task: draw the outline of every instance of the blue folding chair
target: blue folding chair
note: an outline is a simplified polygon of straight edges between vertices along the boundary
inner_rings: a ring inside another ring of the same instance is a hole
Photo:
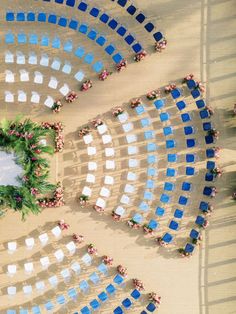
[[[14,13],[12,12],[7,12],[6,15],[6,21],[14,21],[15,19]]]
[[[201,96],[201,94],[198,88],[197,88],[191,91],[191,93],[193,98],[195,99]]]
[[[95,311],[100,308],[100,303],[95,299],[91,301],[90,304],[90,305],[94,311]]]
[[[89,285],[87,281],[85,280],[84,280],[80,282],[79,285],[80,290],[84,293],[87,293],[89,289]]]
[[[155,27],[153,23],[149,22],[150,23],[147,23],[144,27],[149,33],[153,31],[154,27]]]
[[[78,21],[76,20],[71,20],[69,23],[68,27],[71,29],[76,30],[77,30],[78,26]]]
[[[169,177],[174,177],[176,174],[176,170],[173,168],[167,168],[166,172],[166,176]]]
[[[38,44],[38,36],[35,34],[29,34],[29,44]]]
[[[148,200],[149,201],[153,199],[153,194],[151,192],[147,191],[145,191],[144,194],[143,198],[144,200]]]
[[[115,31],[121,36],[122,36],[122,37],[126,34],[127,30],[125,27],[121,26]]]
[[[176,162],[177,162],[178,158],[177,154],[168,154],[167,157],[167,161],[171,163]]]
[[[206,167],[208,170],[212,170],[216,168],[216,163],[213,161],[207,161]]]
[[[208,186],[204,187],[203,194],[203,195],[210,196],[212,192],[212,188],[210,187],[206,187]]]
[[[78,294],[75,288],[70,288],[72,289],[69,289],[67,293],[68,293],[68,295],[71,299],[76,300],[78,295]]]
[[[45,308],[47,311],[51,311],[54,307],[54,306],[51,301],[48,301],[48,302],[44,304]]]
[[[145,131],[144,134],[145,140],[149,140],[154,138],[154,132],[152,131]]]
[[[175,188],[175,184],[171,182],[165,182],[164,186],[164,190],[167,191],[173,191]]]
[[[210,131],[213,127],[211,122],[203,122],[203,126],[202,127],[204,131]]]
[[[194,247],[191,243],[187,243],[184,250],[186,253],[190,253],[190,254],[194,251]]]
[[[132,305],[132,303],[130,299],[128,298],[124,299],[122,302],[122,306],[123,304],[124,308],[129,309]]]
[[[155,182],[152,180],[147,180],[146,183],[146,188],[151,189],[153,189],[155,185]]]
[[[181,118],[183,123],[185,123],[191,121],[192,119],[189,113],[183,113],[182,115],[181,113]]]
[[[118,53],[112,56],[113,61],[117,64],[121,62],[124,58],[123,57],[120,53]]]
[[[129,45],[130,45],[134,42],[135,38],[135,37],[130,34],[126,36],[125,39],[126,43]]]
[[[54,37],[52,41],[52,47],[58,49],[61,47],[61,42],[59,37]],[[45,36],[44,37],[45,39]],[[42,43],[42,40],[41,41]],[[45,40],[44,41],[45,43]]]
[[[210,182],[214,180],[214,177],[212,173],[206,173],[205,176],[205,181],[206,181]]]
[[[130,294],[133,299],[138,300],[140,298],[141,294],[137,289],[135,289],[130,293],[132,294]]]
[[[150,119],[146,118],[144,118],[140,120],[141,124],[143,128],[150,126],[151,122],[150,123]]]
[[[172,241],[173,237],[171,234],[167,233],[166,232],[162,238],[162,242],[163,241],[167,243],[170,243]]]
[[[94,40],[96,39],[97,35],[98,34],[96,30],[92,29],[92,31],[91,29],[87,36],[89,39]]]
[[[66,0],[66,5],[72,7],[75,5],[75,1],[77,0]]]
[[[99,300],[104,303],[105,302],[107,301],[108,297],[108,296],[104,291],[102,292],[98,295]]]
[[[78,11],[79,10],[83,12],[85,12],[87,10],[88,6],[88,4],[84,2],[81,2],[78,7]]]
[[[164,107],[165,103],[165,100],[163,99],[159,99],[154,101],[154,106],[155,104],[156,109],[158,109],[158,110]]]
[[[199,99],[201,100],[197,100],[196,103],[198,109],[201,109],[205,107],[206,105],[203,99]]]
[[[138,105],[135,109],[137,114],[139,115],[143,114],[146,110],[145,110],[144,106],[140,105]]]
[[[190,233],[190,238],[194,239],[198,239],[199,237],[199,232],[197,230],[193,229],[192,229]]]
[[[85,63],[90,64],[94,61],[94,55],[91,53],[90,53],[86,54],[86,56],[84,58]]]
[[[213,148],[210,148],[206,149],[206,157],[209,158],[214,158],[215,156],[215,150]]]
[[[62,305],[66,303],[66,300],[64,296],[63,295],[59,295],[59,297],[58,295],[56,299],[58,304]]]
[[[50,14],[48,17],[48,23],[55,24],[57,23],[57,16],[54,14]]]
[[[107,275],[108,273],[108,267],[103,263],[101,263],[97,268],[99,272],[103,274],[103,275]]]
[[[192,187],[192,183],[187,182],[183,182],[182,185],[182,190],[185,191],[191,191]]]
[[[88,30],[88,24],[81,24],[79,27],[78,31],[83,34],[86,34]]]
[[[107,293],[110,295],[114,295],[116,291],[116,288],[111,284],[109,284],[106,288]]]
[[[164,193],[163,193],[160,198],[160,201],[163,203],[168,203],[170,200],[170,196]]]
[[[173,128],[170,126],[165,127],[163,129],[163,134],[166,136],[174,134],[173,133]]]
[[[120,6],[124,7],[126,5],[127,1],[128,0],[118,0],[117,2]]]
[[[18,12],[16,16],[16,20],[19,21],[25,21],[25,14],[22,12]]]
[[[212,135],[209,135],[205,136],[205,143],[208,145],[214,143],[215,140],[213,136]]]
[[[169,120],[170,117],[168,113],[166,112],[164,112],[160,114],[160,118],[161,122],[165,122]]]
[[[38,15],[38,22],[46,22],[46,14],[42,12],[41,11]]]
[[[145,202],[144,201],[140,203],[139,208],[140,210],[145,212],[149,211],[149,205]]]
[[[144,15],[145,14],[139,13],[136,17],[136,19],[140,24],[143,23],[146,18]]]
[[[154,39],[158,42],[159,41],[163,39],[163,36],[161,32],[157,32],[153,34]]]
[[[111,19],[108,24],[109,27],[114,30],[114,28],[115,30],[118,25],[118,23],[115,19]]]
[[[185,126],[184,129],[184,134],[187,135],[185,136],[190,135],[195,133],[195,130],[193,126]]]
[[[172,231],[173,230],[177,231],[179,227],[179,223],[173,220],[172,219],[169,225],[169,227]]]
[[[41,41],[40,45],[45,47],[49,46],[49,37],[46,35],[42,35],[41,40]],[[58,46],[54,45],[54,42],[52,42],[52,47],[55,48],[60,48],[60,45]],[[59,38],[59,42],[60,44],[60,39]]]
[[[92,66],[93,70],[97,73],[99,73],[103,68],[104,67],[102,62],[100,61],[95,62]]]
[[[157,157],[154,155],[148,155],[147,160],[148,164],[152,164],[157,162]]]
[[[84,56],[85,52],[84,48],[82,47],[78,47],[75,51],[74,53],[76,57],[81,58]]]
[[[147,175],[150,176],[155,176],[157,172],[155,168],[148,168],[147,171]]]
[[[196,155],[194,154],[186,154],[185,159],[186,157],[186,162],[189,163],[194,163],[196,159]]]
[[[155,216],[156,215],[160,217],[162,217],[164,215],[165,211],[165,209],[160,207],[157,207],[155,212]]]
[[[206,109],[204,109],[200,111],[199,114],[201,119],[203,119],[210,118],[210,114],[208,110]]]
[[[27,43],[27,37],[25,33],[19,33],[17,36],[18,44],[23,44]]]
[[[205,218],[201,216],[197,216],[196,220],[195,221],[196,224],[200,226],[202,226],[204,224],[205,220]]]
[[[66,27],[67,25],[67,18],[61,17],[60,16],[58,23],[58,25],[62,27]]]
[[[91,314],[92,313],[90,309],[86,306],[84,307],[80,310],[81,314]]]
[[[172,140],[166,140],[166,149],[172,149],[176,147],[176,141],[171,139]]]
[[[183,213],[183,210],[176,209],[174,213],[174,217],[180,219],[182,219],[184,211]]]
[[[173,99],[176,99],[180,97],[181,95],[180,89],[177,88],[173,90],[172,89],[171,94]]]
[[[109,16],[105,13],[103,13],[100,17],[100,21],[106,24],[108,22],[109,18]]]
[[[147,152],[153,152],[157,150],[157,145],[154,143],[148,143],[147,146]]]
[[[134,15],[137,9],[136,8],[134,5],[130,5],[127,9],[127,11],[130,15]]]
[[[34,21],[35,21],[35,13],[31,12],[28,12],[27,15],[27,21],[31,22]]]
[[[192,148],[196,146],[196,140],[194,139],[188,139],[187,138],[186,143],[187,148]]]
[[[96,17],[94,18],[98,17],[98,16],[100,12],[100,10],[98,8],[94,7],[90,10],[89,14],[94,17]]]
[[[180,111],[186,108],[186,103],[183,101],[180,101],[176,102],[176,105],[179,110]]]
[[[143,48],[139,43],[135,43],[132,47],[132,48],[135,53],[138,53],[142,51],[143,49]]]
[[[121,275],[117,274],[113,279],[113,282],[118,285],[121,285],[124,281],[124,279]]]
[[[148,224],[148,227],[152,229],[152,230],[156,230],[158,227],[158,222],[156,220],[152,219],[151,219]]]
[[[179,204],[184,206],[187,205],[188,202],[188,198],[184,196],[180,196],[178,202]]]
[[[191,176],[195,175],[195,168],[193,167],[186,167],[186,174],[187,176]]]
[[[5,43],[8,44],[13,44],[14,42],[14,34],[10,33],[6,33],[8,34],[5,34]]]
[[[190,90],[194,88],[196,88],[197,85],[195,81],[193,80],[187,80],[186,85],[187,83],[187,86]]]
[[[201,201],[199,205],[199,210],[201,210],[203,212],[207,212],[208,208],[209,208],[209,204],[207,202]]]
[[[98,284],[100,282],[100,278],[96,272],[93,272],[89,277],[90,281],[94,284]]]
[[[120,306],[118,306],[118,307],[114,309],[113,313],[116,314],[123,314],[124,312]]]

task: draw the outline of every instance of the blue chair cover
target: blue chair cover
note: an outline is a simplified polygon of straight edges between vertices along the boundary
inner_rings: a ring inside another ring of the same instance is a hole
[[[16,20],[19,21],[25,21],[25,14],[22,12],[18,12],[16,16]]]
[[[86,306],[81,309],[81,314],[91,314],[92,313],[88,307]]]
[[[148,32],[152,32],[154,28],[154,24],[150,22],[148,23],[144,26],[145,28]]]
[[[154,230],[156,230],[158,226],[158,222],[155,220],[153,219],[152,218],[148,224],[148,227]]]
[[[17,35],[17,39],[19,44],[23,44],[27,43],[27,39],[26,34],[22,33],[20,33]]]
[[[47,301],[49,302],[45,303],[45,305],[44,305],[46,310],[49,311],[53,309],[54,307],[54,306],[51,301]]]
[[[167,243],[170,243],[172,241],[173,237],[171,234],[167,233],[165,233],[165,234],[162,238],[163,241]]]
[[[98,34],[96,30],[92,29],[88,34],[87,37],[92,40],[95,40],[97,36],[97,34]]]
[[[160,109],[164,107],[165,103],[165,100],[163,99],[159,99],[155,101],[154,104],[156,108],[156,109]]]
[[[20,309],[19,314],[29,314],[29,311],[26,309]]]
[[[143,128],[148,127],[151,123],[151,121],[147,118],[142,118],[144,119],[140,119],[142,120],[140,121]],[[139,113],[137,114],[141,114],[145,111]],[[137,106],[136,110],[138,108]]]
[[[135,40],[134,35],[133,37],[130,33],[129,35],[125,37],[125,42],[126,40],[127,44],[131,45],[134,41]]]
[[[155,185],[154,181],[152,180],[147,180],[146,183],[146,188],[151,189],[153,189]]]
[[[81,2],[78,7],[79,10],[85,12],[87,10],[88,4],[84,2]]]
[[[160,198],[160,201],[163,203],[168,203],[170,200],[170,196],[164,193],[163,193]]]
[[[207,149],[206,150],[206,156],[207,158],[211,158],[215,157],[215,153],[214,149],[210,148],[209,148]]]
[[[90,12],[90,15],[96,18],[99,14],[100,10],[97,8],[93,7]]]
[[[155,215],[162,217],[164,215],[165,211],[165,209],[160,207],[157,207],[155,213]]]
[[[157,150],[157,145],[154,143],[148,143],[147,146],[147,151],[149,152],[153,152]]]
[[[127,1],[128,0],[118,0],[117,2],[120,6],[124,7],[126,5]]]
[[[179,226],[179,225],[176,221],[172,220],[169,225],[169,228],[173,230],[177,230]]]
[[[70,28],[74,30],[76,30],[78,27],[78,21],[76,20],[72,20],[69,22],[69,26],[68,24],[69,28]]]
[[[203,122],[203,129],[204,131],[208,131],[212,129],[213,127],[211,122]]]
[[[14,21],[15,19],[14,13],[12,12],[7,12],[6,15],[6,21]]]
[[[110,293],[108,294],[113,295],[115,293],[116,289],[112,284],[109,284],[106,288],[107,293]]]
[[[172,162],[170,163],[175,162],[176,162],[178,158],[177,154],[168,154],[167,157],[168,162]]]
[[[38,15],[38,21],[41,22],[46,22],[46,14],[42,12],[41,11]]]
[[[196,146],[196,140],[194,139],[187,139],[186,142],[187,148],[191,148]]]
[[[144,194],[143,199],[146,200],[152,200],[153,198],[153,194],[151,192],[147,191],[145,191]]]
[[[138,53],[142,51],[143,50],[142,46],[138,43],[137,43],[133,45],[132,48],[135,53]]]
[[[128,298],[127,298],[122,301],[122,305],[127,309],[131,307],[132,305],[132,303],[130,299]]]
[[[48,46],[49,44],[49,37],[46,35],[42,35],[40,45],[43,46]],[[52,42],[52,47],[55,48],[60,48],[56,46],[54,47],[53,43]]]
[[[119,63],[124,59],[123,56],[119,53],[118,53],[113,56],[112,57],[113,61],[118,64]]]
[[[199,97],[201,95],[199,89],[195,89],[191,91],[192,97],[195,99]]]
[[[88,30],[88,25],[86,24],[81,24],[79,27],[78,31],[81,33],[86,34]]]
[[[174,140],[166,140],[166,149],[171,149],[176,147],[176,141]]]
[[[54,37],[54,39],[52,41],[52,47],[55,48],[59,49],[61,46],[60,38],[58,37]]]
[[[186,108],[186,103],[183,101],[180,101],[176,102],[176,105],[177,107],[180,111]]]
[[[121,26],[117,29],[117,33],[121,36],[123,37],[125,34],[127,30],[125,27]]]
[[[170,126],[165,127],[163,129],[163,134],[166,136],[174,134],[173,133],[173,128]]]
[[[100,308],[100,303],[95,299],[90,302],[90,306],[91,306],[93,310],[98,310],[96,309]]]
[[[136,300],[140,298],[141,294],[137,289],[135,289],[131,292],[130,296],[131,294],[131,297],[135,299]]]
[[[124,312],[120,306],[118,306],[118,307],[114,309],[113,313],[116,314],[123,314]]]
[[[147,307],[145,308],[150,312],[154,312],[156,309],[156,307],[154,303],[149,303]]]
[[[139,224],[141,224],[143,220],[143,216],[141,214],[137,213],[132,217],[132,220]]]
[[[76,299],[78,295],[77,291],[73,288],[72,288],[68,290],[68,295],[71,299],[75,300]]]
[[[185,126],[184,128],[184,132],[186,136],[189,135],[196,133],[195,132],[194,128],[191,126]]]
[[[194,229],[192,229],[190,233],[190,238],[194,239],[198,239],[199,235],[199,232]]]
[[[152,131],[145,131],[144,134],[145,140],[153,139],[154,137],[154,132]]]
[[[194,251],[194,247],[191,243],[187,243],[184,250],[186,251],[184,252],[191,253]]]
[[[99,272],[100,272],[104,275],[107,275],[108,271],[108,267],[103,263],[101,263],[97,268]]]
[[[199,114],[201,119],[209,118],[210,116],[210,114],[208,110],[206,109],[204,109],[200,111]]]
[[[166,176],[169,177],[174,177],[176,174],[176,169],[172,168],[167,168],[166,172]]]
[[[35,13],[31,12],[28,12],[27,15],[27,21],[35,21]]]
[[[10,33],[6,33],[8,34],[5,34],[5,43],[8,44],[13,44],[14,42],[14,34]]]
[[[209,206],[207,202],[201,201],[199,205],[199,209],[204,212],[206,212],[208,210]]]
[[[195,168],[193,167],[186,167],[186,175],[191,176],[195,174]]]
[[[82,47],[78,47],[74,53],[76,57],[77,55],[78,58],[82,58],[84,56],[85,52],[84,48]]]
[[[153,34],[154,39],[158,42],[159,41],[163,39],[163,36],[161,32],[157,32]]]
[[[60,17],[59,22],[58,20],[58,25],[62,27],[66,27],[67,25],[67,19],[63,17]]]
[[[196,157],[195,154],[186,154],[186,162],[189,163],[195,162]]]
[[[175,187],[174,183],[170,182],[165,182],[164,186],[164,190],[167,191],[172,191],[176,188]]]
[[[54,24],[56,24],[57,20],[57,16],[54,14],[50,14],[48,17],[48,22]]]
[[[150,210],[148,209],[150,209],[148,204],[146,202],[142,201],[139,206],[139,208],[140,210],[146,212]]]
[[[68,52],[72,52],[73,48],[73,45],[71,40],[69,40],[65,42],[63,46],[64,51]]]
[[[59,296],[58,295],[56,299],[58,304],[62,305],[66,303],[66,300],[64,296],[62,295]]]
[[[98,62],[94,63],[92,67],[95,72],[98,73],[104,68],[102,67],[104,67],[102,62],[100,61],[96,61]]]
[[[108,55],[112,55],[116,49],[114,45],[111,44],[109,45],[105,48],[105,52],[106,51]]]
[[[187,83],[187,85],[190,90],[196,87],[197,85],[195,81],[193,80],[188,80]]]
[[[196,103],[198,109],[201,109],[205,107],[206,105],[203,99],[199,99],[201,100],[197,100]]]
[[[213,174],[209,173],[206,173],[205,177],[205,181],[208,181],[209,182],[214,180],[214,178]]]
[[[161,122],[164,122],[169,120],[169,114],[170,113],[164,112],[160,114],[160,118]]]
[[[134,5],[130,5],[127,9],[127,11],[130,15],[134,15],[137,9],[136,8]]]
[[[146,18],[144,15],[145,14],[139,13],[136,17],[136,19],[140,24],[144,22]]]
[[[205,136],[205,142],[207,145],[210,144],[214,143],[214,137],[212,135],[209,135]]]
[[[183,122],[185,123],[191,121],[191,117],[189,113],[183,113],[185,114],[181,114],[182,123]]]
[[[96,272],[93,272],[89,277],[90,281],[94,284],[98,284],[100,282],[100,278]]]
[[[35,314],[41,314],[41,310],[40,310],[39,306],[33,306],[32,309],[32,313]]]
[[[67,0],[66,3],[67,6],[69,6],[73,7],[75,5],[75,1],[77,0]]]
[[[212,192],[212,188],[210,187],[206,187],[208,186],[204,187],[203,194],[203,195],[210,196]]]
[[[151,164],[155,163],[157,161],[157,157],[154,155],[148,155],[147,160],[148,163]]]
[[[107,23],[109,19],[109,16],[105,13],[103,13],[100,17],[100,21],[104,23]]]
[[[115,19],[111,19],[108,24],[109,27],[114,30],[117,26],[118,24],[118,23]]]
[[[100,301],[104,302],[108,299],[108,295],[104,292],[103,292],[99,294],[98,297]]]
[[[150,176],[155,176],[156,174],[156,169],[154,168],[148,168],[147,171],[147,175]]]
[[[174,217],[180,219],[183,217],[183,210],[176,209],[174,213]]]
[[[171,91],[171,96],[172,94],[173,99],[176,99],[180,97],[181,95],[181,93],[179,89],[177,88]]]
[[[195,221],[196,224],[202,226],[205,220],[205,218],[201,216],[197,216],[196,220]]]
[[[88,53],[84,58],[85,63],[90,64],[94,61],[94,55],[92,53]]]
[[[179,199],[178,203],[181,205],[185,205],[183,206],[187,205],[188,201],[188,198],[184,196],[180,196]]]
[[[187,182],[183,182],[182,185],[182,190],[185,191],[190,191],[192,187],[192,183]]]

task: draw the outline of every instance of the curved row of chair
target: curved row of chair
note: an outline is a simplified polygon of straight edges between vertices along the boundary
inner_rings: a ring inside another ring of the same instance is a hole
[[[26,17],[22,19],[22,21],[32,22],[34,21],[41,22],[45,22],[63,27],[68,27],[73,30],[79,33],[92,41],[100,47],[104,47],[105,53],[109,55],[115,63],[119,63],[123,58],[122,54],[119,52],[113,44],[109,43],[106,37],[102,35],[94,28],[90,29],[88,24],[84,23],[80,24],[78,20],[75,19],[69,20],[63,17],[58,17],[54,14],[48,14],[44,12],[38,13],[37,18],[35,16],[36,14],[32,12],[26,14],[22,12],[17,14],[22,14]],[[67,50],[72,51],[72,42],[68,42],[67,45],[68,45]],[[88,55],[90,56],[89,63],[92,63],[94,58],[92,52]],[[138,51],[140,50],[138,44],[135,44],[133,49]],[[6,17],[10,15],[14,17],[14,12],[8,12]],[[33,15],[35,19],[26,18]],[[21,41],[26,41],[25,36]]]

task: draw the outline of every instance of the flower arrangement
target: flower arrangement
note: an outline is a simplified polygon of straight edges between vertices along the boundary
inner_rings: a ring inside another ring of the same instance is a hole
[[[212,168],[210,172],[212,173],[215,178],[223,176],[222,175],[223,171],[218,167],[217,167],[213,169]]]
[[[91,80],[86,80],[84,83],[83,82],[80,90],[82,91],[86,91],[90,89],[91,87],[92,89],[93,84]]]
[[[155,42],[155,46],[154,47],[156,52],[161,53],[164,49],[165,51],[165,49],[167,45],[167,41],[164,37],[161,41],[157,42]]]
[[[116,69],[119,73],[120,72],[127,67],[128,63],[127,60],[124,59],[122,60],[117,64],[116,65]]]
[[[54,113],[59,113],[61,110],[62,104],[60,100],[56,100],[58,101],[55,101],[52,107],[53,108],[51,108]]]
[[[176,89],[176,84],[170,84],[166,86],[165,89],[165,93],[168,94],[175,89]]]
[[[138,53],[134,56],[134,61],[139,62],[143,60],[144,60],[147,55],[147,52],[144,50]]]
[[[90,133],[90,129],[89,126],[87,126],[83,127],[83,128],[79,130],[78,135],[79,133],[79,137],[82,137],[89,134]]]
[[[132,219],[130,219],[127,223],[130,228],[134,229],[138,229],[142,226],[141,225]]]
[[[102,261],[105,265],[112,266],[113,264],[113,258],[106,255],[104,255],[102,259]]]
[[[192,253],[186,252],[184,248],[179,248],[178,251],[181,257],[188,257],[188,258],[192,256]]]
[[[143,282],[140,280],[135,278],[135,279],[132,280],[135,290],[136,288],[138,291],[142,291],[145,290]]]
[[[192,243],[195,245],[200,245],[200,244],[203,239],[202,235],[199,235],[197,239],[192,239]]]
[[[191,73],[189,74],[188,75],[184,77],[183,82],[184,83],[186,83],[188,81],[193,80],[194,76],[195,75]]]
[[[95,204],[93,207],[94,210],[99,213],[103,213],[105,210],[105,209]]]
[[[47,180],[49,176],[49,162],[41,155],[46,153],[53,154],[53,149],[51,146],[40,144],[41,139],[49,136],[53,137],[53,133],[49,130],[44,128],[39,124],[27,119],[22,122],[20,117],[17,117],[14,121],[3,119],[0,125],[0,147],[8,152],[13,152],[16,156],[16,161],[23,169],[23,176],[18,178],[21,185],[19,187],[13,186],[0,186],[0,205],[4,211],[10,208],[21,213],[23,221],[29,213],[37,214],[41,212],[41,209],[38,203],[38,196],[42,196],[52,192],[56,188],[56,184],[50,184]]]
[[[147,225],[149,224],[144,224],[143,226],[143,230],[145,234],[153,235],[154,230]]]
[[[84,237],[81,235],[74,233],[73,232],[72,238],[75,243],[80,244],[84,241]]]
[[[202,81],[196,81],[196,88],[200,88],[198,89],[203,93],[206,91],[205,86],[200,82]]]
[[[163,241],[162,237],[159,237],[155,239],[155,240],[159,246],[160,245],[161,247],[165,247],[169,244],[167,243],[164,241]]]
[[[66,223],[64,219],[63,219],[58,222],[58,226],[59,226],[61,230],[68,230],[70,226],[68,226],[70,225]]]
[[[95,244],[90,244],[89,243],[88,248],[87,250],[90,255],[97,255],[97,250],[95,246],[93,245]]]
[[[104,124],[102,120],[100,119],[94,119],[93,121],[92,119],[92,124],[94,128],[98,128],[97,127]]]
[[[55,190],[53,193],[53,197],[51,198],[43,198],[38,200],[38,205],[42,208],[54,208],[62,206],[65,204],[64,199],[64,190],[60,182],[58,182]]]
[[[150,292],[152,293],[149,293],[148,297],[150,302],[154,303],[156,305],[160,305],[161,303],[161,298],[162,297],[158,296],[158,294],[154,292]]]
[[[142,103],[140,98],[135,98],[137,99],[132,100],[130,104],[130,107],[133,109],[140,105]]]
[[[55,150],[53,151],[58,152],[62,152],[64,148],[64,142],[63,129],[64,131],[63,124],[60,122],[56,122],[52,123],[46,122],[42,122],[41,125],[44,129],[49,130],[53,130],[55,135],[54,134]]]
[[[115,221],[120,221],[121,220],[121,216],[115,213],[114,209],[112,212],[112,219]]]
[[[119,265],[117,267],[117,272],[122,276],[126,278],[128,275],[127,268],[123,267],[125,266]]]
[[[161,94],[160,90],[154,90],[152,91],[151,91],[146,94],[146,98],[149,100],[153,100],[158,98],[158,96],[159,98]]]
[[[124,111],[121,107],[117,107],[113,109],[112,114],[115,118],[116,117],[124,112]]]
[[[77,99],[78,97],[78,96],[74,91],[70,91],[65,97],[66,102],[71,103]]]
[[[98,75],[99,80],[103,81],[107,79],[109,75],[110,76],[112,73],[113,72],[110,72],[105,69],[99,74],[99,77]]]
[[[81,196],[80,194],[79,201],[80,205],[82,208],[86,206],[88,202],[89,198],[87,195],[82,194]]]

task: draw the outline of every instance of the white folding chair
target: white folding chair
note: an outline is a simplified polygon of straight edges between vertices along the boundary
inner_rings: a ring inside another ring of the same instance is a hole
[[[46,233],[42,233],[44,234],[39,235],[39,237],[38,237],[41,244],[42,245],[44,245],[42,246],[46,245],[49,239],[48,234]]]
[[[36,92],[32,91],[31,94],[31,102],[33,103],[37,103],[37,105],[40,101],[40,95]]]
[[[93,139],[92,135],[90,134],[83,136],[83,140],[85,144],[89,144],[92,143]]]
[[[111,157],[115,155],[115,151],[114,148],[105,148],[105,156],[107,157]]]
[[[16,53],[16,63],[19,64],[25,64],[25,56],[22,52],[18,51]]]
[[[123,113],[119,115],[118,114],[118,119],[121,123],[125,123],[128,119],[128,114],[127,113]]]
[[[29,54],[28,63],[32,65],[36,65],[37,63],[37,55],[33,52],[29,52]]]
[[[41,258],[40,257],[40,262],[42,266],[43,269],[47,269],[49,267],[50,263],[48,256],[46,256]]]
[[[20,81],[25,81],[23,82],[28,81],[29,81],[29,72],[23,69],[21,69],[20,71],[19,69],[20,75]]]
[[[71,264],[71,269],[78,275],[79,275],[81,271],[81,267],[79,263],[77,262],[75,262]]]
[[[65,268],[67,269],[63,269],[60,273],[65,282],[69,282],[71,278],[71,274],[69,270],[70,269]]]
[[[52,108],[52,107],[54,103],[54,100],[51,96],[47,96],[47,98],[44,103],[46,107],[47,106],[48,108]]]
[[[106,160],[105,166],[107,170],[114,170],[115,168],[115,161],[113,160]]]
[[[5,82],[10,83],[16,82],[15,81],[15,76],[13,72],[9,70],[6,70],[5,73]]]
[[[49,88],[56,89],[58,85],[58,81],[55,77],[51,77],[49,82],[48,85]]]
[[[14,94],[8,91],[5,91],[5,102],[14,102]]]
[[[93,171],[97,170],[97,163],[95,162],[88,162],[88,169],[89,171]]]
[[[13,253],[16,251],[17,247],[17,242],[13,241],[15,242],[8,242],[7,247],[8,245],[8,253],[12,254]]]
[[[59,70],[61,66],[61,62],[59,58],[54,58],[52,64],[51,63],[51,68],[55,70]]]
[[[23,286],[23,293],[26,295],[30,295],[32,292],[32,286],[30,285],[25,285],[27,286]]]
[[[122,125],[122,127],[124,131],[124,132],[128,132],[132,130],[133,130],[133,124],[131,123],[126,123]]]
[[[64,84],[59,90],[60,93],[64,96],[65,96],[69,93],[70,89],[68,85],[66,84]]]
[[[42,54],[40,61],[40,65],[47,67],[49,64],[49,58],[47,54]]]
[[[91,183],[95,183],[95,176],[92,174],[87,174],[86,181],[86,182]]]
[[[65,61],[65,63],[62,69],[62,72],[66,74],[70,74],[72,69],[71,63],[67,61]]]
[[[130,200],[130,199],[127,195],[123,194],[120,200],[120,203],[127,205],[129,204]]]
[[[68,243],[67,242],[66,247],[67,249],[71,256],[72,255],[76,252],[76,246],[74,242],[72,241]]]
[[[138,167],[139,163],[137,159],[129,159],[128,164],[129,168],[133,168]]]
[[[91,188],[90,188],[86,186],[85,186],[82,191],[82,194],[87,196],[90,197],[91,197],[92,192]]]
[[[35,288],[39,291],[43,291],[45,289],[45,285],[44,281],[39,281],[35,283]]]
[[[31,274],[33,272],[34,268],[33,263],[31,262],[27,262],[29,263],[25,263],[24,266],[25,271],[27,274]]]
[[[128,134],[126,137],[127,143],[129,144],[137,141],[137,136],[133,134]]]
[[[19,90],[18,93],[18,102],[26,102],[27,100],[27,94],[23,91]]]
[[[110,135],[104,134],[106,135],[102,135],[102,140],[103,144],[107,144],[112,142],[112,137]]]
[[[136,188],[132,185],[128,184],[126,184],[124,190],[125,193],[130,193],[130,194],[134,193],[135,189]]]
[[[97,127],[98,134],[99,133],[101,135],[107,132],[107,126],[104,124],[100,125]]]
[[[109,197],[111,193],[110,190],[104,187],[102,187],[100,191],[100,196],[105,197]]]
[[[105,208],[106,204],[105,200],[101,199],[103,198],[98,198],[96,201],[96,206],[101,207],[103,210]]]
[[[16,287],[15,286],[11,286],[7,288],[7,290],[8,296],[12,297],[12,296],[16,295]]]
[[[115,184],[114,183],[114,178],[111,176],[105,176],[104,180],[104,184],[111,185]]]
[[[127,176],[127,180],[130,181],[135,181],[137,179],[137,175],[133,172],[128,172]]]
[[[27,238],[26,237],[25,242],[27,249],[32,249],[34,247],[35,243],[35,242],[34,238],[30,237],[32,238]]]
[[[43,76],[41,72],[35,71],[34,74],[34,83],[38,84],[42,84],[43,82]]]
[[[128,155],[133,155],[138,153],[138,148],[135,146],[129,146],[128,149]]]
[[[13,53],[9,52],[11,51],[6,51],[5,54],[5,63],[14,63],[14,57]]]
[[[115,209],[114,213],[115,211],[115,215],[116,214],[122,217],[125,213],[126,210],[121,206],[119,206]]]
[[[88,148],[87,146],[87,152],[88,156],[96,155],[96,147],[93,147],[89,146]]]
[[[84,78],[84,73],[82,71],[78,71],[80,72],[77,72],[74,76],[77,81],[81,82]]]
[[[60,237],[62,232],[59,226],[55,226],[57,227],[54,227],[51,231],[53,235],[57,238]]]
[[[92,262],[92,257],[87,253],[84,255],[83,255],[81,259],[83,263],[87,266],[90,266]]]
[[[7,267],[7,271],[9,276],[14,276],[15,275],[17,270],[17,266],[14,264],[15,265],[11,264],[13,265],[8,265]]]
[[[56,275],[49,277],[48,280],[51,286],[54,288],[58,285],[58,279]]]
[[[62,250],[61,249],[57,250],[54,254],[54,255],[58,262],[62,262],[64,258],[64,254]]]

